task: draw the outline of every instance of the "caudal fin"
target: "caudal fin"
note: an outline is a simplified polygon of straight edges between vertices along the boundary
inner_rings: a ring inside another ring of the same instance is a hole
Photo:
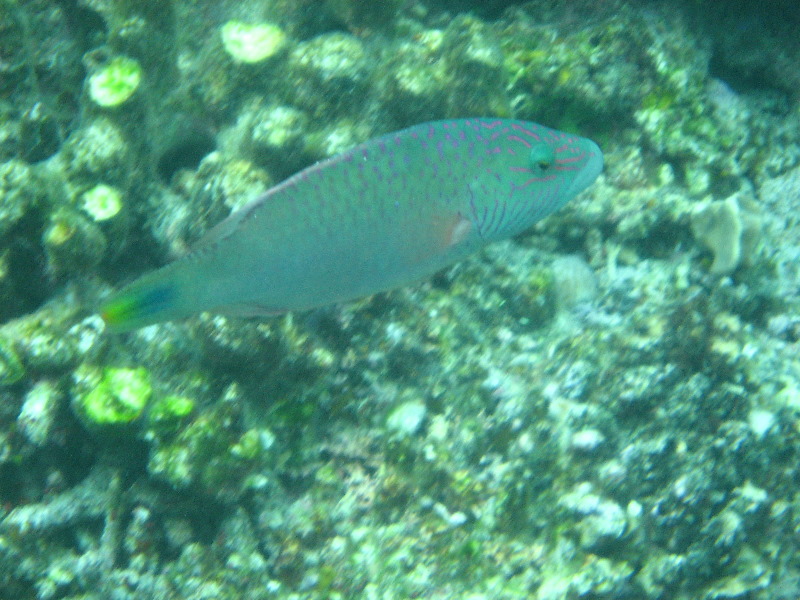
[[[146,277],[133,283],[115,294],[100,307],[100,315],[108,327],[115,332],[127,331],[172,318],[177,295],[174,284]]]

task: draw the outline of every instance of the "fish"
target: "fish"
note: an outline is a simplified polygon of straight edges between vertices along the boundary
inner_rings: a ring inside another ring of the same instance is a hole
[[[142,276],[112,295],[100,308],[100,314],[110,331],[127,331],[156,323],[185,318],[201,312],[247,317],[272,315],[350,301],[417,282],[466,257],[490,243],[520,234],[592,184],[603,169],[603,153],[593,140],[520,119],[470,118],[427,122],[369,140],[342,153],[312,165],[261,194],[215,226],[187,255]]]

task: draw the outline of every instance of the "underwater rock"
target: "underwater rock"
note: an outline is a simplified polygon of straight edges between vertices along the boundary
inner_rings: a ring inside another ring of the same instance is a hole
[[[625,510],[616,503],[599,495],[593,491],[591,483],[582,482],[564,496],[560,503],[566,508],[579,517],[577,528],[580,533],[580,546],[588,551],[602,555],[607,552],[628,533],[628,520]]]
[[[4,236],[30,211],[34,209],[45,197],[44,185],[36,175],[36,171],[21,160],[12,160],[0,164],[0,239]]]
[[[739,195],[733,195],[722,201],[705,202],[696,207],[691,215],[691,228],[695,239],[712,252],[714,259],[709,271],[715,274],[729,274],[751,258],[756,248],[760,232],[760,220],[753,214],[741,209]]]
[[[271,57],[280,51],[286,42],[286,36],[281,28],[274,24],[265,22],[264,23],[250,24],[238,21],[229,21],[222,26],[220,31],[225,51],[237,62],[246,63],[257,63]]]
[[[98,519],[108,510],[110,502],[109,483],[113,477],[111,469],[104,467],[96,467],[84,480],[65,492],[45,499],[40,503],[33,503],[15,508],[0,523],[0,534],[5,535],[12,533],[22,534],[61,528],[79,522],[84,522]]]
[[[47,440],[58,413],[63,395],[55,385],[48,381],[41,381],[36,383],[26,395],[17,420],[17,426],[29,441],[36,445],[43,445]]]
[[[301,43],[290,54],[286,68],[286,86],[282,93],[292,102],[307,110],[316,117],[327,120],[333,115],[345,113],[354,114],[369,96],[368,89],[369,76],[373,62],[368,55],[364,43],[355,36],[337,32],[321,35],[309,41]]]
[[[273,183],[268,173],[246,160],[226,159],[220,151],[214,151],[205,156],[195,170],[178,172],[175,181],[179,194],[170,189],[160,188],[149,199],[150,234],[162,245],[168,256],[180,256],[214,224],[219,222],[232,210],[245,204]]]
[[[308,152],[309,119],[305,112],[286,104],[264,104],[258,102],[244,107],[239,113],[235,124],[221,134],[223,152],[230,151],[246,157],[267,170],[273,175],[276,181],[287,178],[311,163],[313,159]]]
[[[91,219],[86,215],[69,208],[63,208],[50,215],[49,223],[42,237],[42,241],[45,249],[48,271],[55,275],[74,274],[82,271],[88,267],[96,266],[103,259],[108,243],[96,220]]]
[[[94,361],[102,350],[106,341],[101,335],[102,322],[93,316],[76,323],[76,306],[61,302],[50,302],[38,310],[4,324],[0,329],[0,385],[12,383],[24,376],[34,381],[41,377],[47,377],[73,369],[82,361],[89,360]]]
[[[205,411],[201,411],[192,419],[185,419],[195,407],[184,399],[170,399],[172,426],[163,427],[168,423],[150,423],[147,436],[152,445],[147,467],[149,475],[177,490],[188,489],[224,501],[233,501],[248,490],[253,481],[253,474],[264,472],[266,460],[272,456],[271,449],[275,443],[275,438],[271,431],[263,428],[244,429],[241,391],[235,384],[224,391],[218,403]]]
[[[75,131],[68,139],[58,157],[63,172],[68,178],[78,180],[84,177],[94,183],[99,178],[111,185],[122,185],[130,178],[131,167],[129,160],[129,146],[122,131],[110,120],[104,117],[99,117],[90,121],[83,127]]]
[[[742,226],[738,202],[732,197],[722,201],[707,202],[698,206],[691,216],[691,225],[693,234],[698,241],[711,251],[714,257],[714,261],[710,268],[711,273],[724,274],[732,273],[739,265],[741,260],[741,244]]]
[[[42,103],[38,102],[22,115],[19,128],[19,154],[27,161],[33,163],[42,161],[50,157],[57,152],[61,144],[61,133],[59,129],[59,125],[51,112],[42,104]]]
[[[385,118],[399,127],[412,123],[445,116],[450,86],[450,75],[443,54],[442,45],[445,33],[438,29],[426,29],[415,35],[414,40],[401,40],[393,49],[385,64],[385,68],[379,70],[377,74],[381,79],[379,86],[381,104],[386,114]]]
[[[16,350],[12,339],[6,339],[5,336],[0,338],[0,387],[10,386],[20,381],[25,375],[25,367]]]
[[[475,17],[463,15],[453,20],[445,31],[442,46],[442,54],[449,77],[448,110],[454,114],[489,114],[501,117],[510,116],[510,107],[506,91],[506,72],[504,66],[504,57],[499,39],[495,30]]]
[[[570,444],[573,450],[589,454],[599,449],[607,439],[599,430],[592,428],[588,428],[572,433],[570,440]]]
[[[419,429],[425,418],[427,410],[425,404],[418,400],[410,400],[399,405],[390,413],[386,423],[387,429],[393,432],[399,437],[409,437],[415,434]]]

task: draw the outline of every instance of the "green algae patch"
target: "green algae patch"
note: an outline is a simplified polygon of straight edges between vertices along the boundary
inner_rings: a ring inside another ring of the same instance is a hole
[[[275,439],[270,432],[263,430],[238,431],[239,424],[221,421],[216,417],[225,412],[213,410],[208,414],[199,416],[179,432],[172,441],[162,444],[169,436],[158,437],[151,452],[147,467],[150,475],[176,489],[194,489],[224,501],[233,501],[250,488],[253,482],[264,469],[264,462]]]
[[[97,104],[104,107],[111,107],[119,105],[127,101],[134,93],[140,84],[142,76],[142,69],[138,62],[134,59],[122,56],[117,56],[89,77],[89,94],[92,100]]]
[[[73,409],[82,422],[89,427],[99,428],[127,425],[141,416],[152,394],[152,387],[149,372],[142,367],[134,369],[107,367],[101,371],[90,367],[80,367],[76,372],[75,377],[79,384],[78,388],[87,388],[85,392],[78,389],[73,397],[72,404]]]
[[[268,23],[250,24],[238,21],[229,21],[221,27],[222,42],[226,52],[239,62],[248,63],[256,63],[272,56],[283,46],[286,40],[286,35],[278,26]]]
[[[180,428],[185,418],[189,416],[195,409],[195,402],[190,398],[174,395],[170,395],[157,399],[152,403],[148,412],[148,429],[155,431],[162,435],[176,433]]]

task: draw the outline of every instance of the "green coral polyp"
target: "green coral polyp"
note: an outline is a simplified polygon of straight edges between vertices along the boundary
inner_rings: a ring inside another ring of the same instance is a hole
[[[102,375],[96,386],[84,395],[76,398],[77,408],[80,416],[90,424],[103,426],[127,424],[137,419],[142,414],[152,394],[152,388],[148,371],[143,368],[132,369],[108,367],[103,370]]]
[[[99,184],[82,194],[82,209],[91,216],[94,221],[104,221],[112,218],[118,214],[122,207],[122,195],[118,189],[104,184]]]
[[[141,81],[142,73],[141,67],[137,61],[127,57],[120,56],[114,58],[90,77],[89,82],[89,94],[93,101],[101,106],[108,107],[120,105],[129,99],[137,89]]]
[[[285,33],[276,25],[269,23],[250,24],[238,21],[229,21],[222,26],[221,33],[224,49],[237,61],[245,63],[254,63],[259,62],[275,54],[284,44],[286,37]]]

